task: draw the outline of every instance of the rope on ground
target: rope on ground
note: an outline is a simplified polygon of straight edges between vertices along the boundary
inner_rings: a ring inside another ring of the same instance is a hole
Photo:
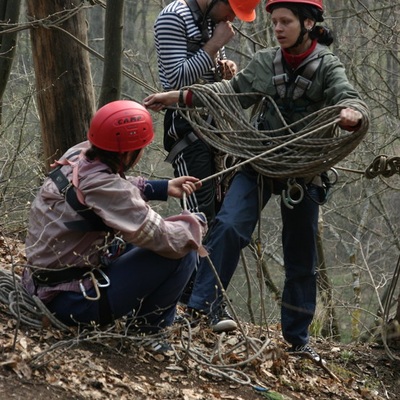
[[[46,307],[37,296],[31,296],[21,284],[19,275],[15,275],[15,280],[11,272],[6,270],[0,269],[0,303],[4,305],[7,311],[18,320],[25,324],[38,329],[43,328],[43,319],[47,318],[52,325],[64,331],[69,330],[67,326],[62,323],[51,314]]]
[[[292,124],[287,124],[279,108],[270,96],[264,96],[260,93],[235,93],[228,81],[223,81],[213,85],[214,91],[206,85],[194,85],[189,88],[203,104],[204,108],[179,109],[185,119],[189,121],[198,135],[213,148],[237,158],[241,161],[236,167],[249,163],[260,174],[273,178],[281,178],[312,177],[332,167],[353,151],[364,137],[368,129],[368,118],[363,118],[362,123],[358,130],[354,132],[349,132],[342,130],[338,127],[338,118],[341,110],[348,107],[356,108],[364,116],[368,116],[368,111],[362,102],[356,99],[342,101],[339,105],[328,107],[315,112]],[[282,122],[282,128],[275,130],[258,130],[249,120],[240,103],[240,97],[251,97],[256,100],[260,101],[264,99],[269,102]],[[208,113],[213,117],[212,123],[205,117]],[[224,174],[231,169],[227,169],[213,176]]]

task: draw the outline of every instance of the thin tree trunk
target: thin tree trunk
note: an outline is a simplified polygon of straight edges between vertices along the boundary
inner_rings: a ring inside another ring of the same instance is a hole
[[[123,33],[124,0],[108,0],[107,3],[105,29],[105,58],[103,79],[99,102],[99,108],[104,105],[112,101],[120,99],[121,93],[122,67]]]
[[[336,340],[340,340],[340,331],[338,321],[335,312],[332,287],[327,271],[327,266],[325,260],[322,237],[323,228],[320,220],[317,236],[318,271],[319,275],[318,284],[320,296],[323,303],[324,309],[326,312],[321,332],[322,336],[334,338]]]
[[[5,25],[0,31],[0,108],[0,126],[2,122],[2,101],[10,73],[16,49],[18,31],[7,33],[2,32],[8,28]],[[12,24],[17,23],[19,18],[21,0],[0,0],[0,20]]]

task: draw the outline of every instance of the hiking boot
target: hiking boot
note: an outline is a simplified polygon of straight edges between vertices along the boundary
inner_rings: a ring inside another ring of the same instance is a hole
[[[293,345],[288,351],[289,353],[293,353],[298,355],[301,356],[307,357],[314,360],[317,363],[325,365],[326,361],[322,359],[322,358],[309,344],[305,344],[303,345]]]
[[[221,305],[216,313],[210,316],[210,326],[213,331],[217,333],[233,331],[237,329],[237,323],[229,313],[225,304]]]

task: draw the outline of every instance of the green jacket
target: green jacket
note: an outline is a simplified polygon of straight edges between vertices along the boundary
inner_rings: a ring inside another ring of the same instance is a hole
[[[338,105],[344,100],[355,100],[350,103],[352,108],[359,110],[365,116],[366,105],[361,100],[359,94],[349,82],[343,65],[337,57],[324,45],[318,45],[318,56],[322,59],[311,80],[312,84],[302,97],[296,100],[289,97],[281,99],[272,80],[275,75],[274,66],[274,60],[279,47],[265,49],[257,52],[249,64],[235,76],[231,79],[230,84],[236,93],[249,94],[240,97],[241,105],[246,109],[260,101],[260,94],[267,95],[274,99],[287,123],[295,122],[312,113],[327,106]],[[265,116],[268,126],[264,129],[277,129],[283,126],[273,106],[268,106]],[[294,71],[290,71],[284,66],[285,71],[289,77],[288,90],[289,94],[297,75],[301,74],[305,67],[307,59]],[[297,124],[295,131],[299,130],[303,127]],[[259,93],[255,96],[249,93]]]

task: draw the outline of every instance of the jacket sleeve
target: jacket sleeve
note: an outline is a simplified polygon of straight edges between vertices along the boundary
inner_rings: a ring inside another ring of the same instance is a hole
[[[103,174],[100,176],[87,178],[80,187],[85,197],[85,203],[90,207],[102,218],[104,222],[118,233],[127,241],[135,245],[146,248],[166,257],[173,258],[181,258],[192,250],[198,250],[202,245],[203,228],[195,216],[191,214],[184,214],[176,216],[172,219],[164,218],[151,208],[147,203],[140,188],[115,174]],[[101,185],[97,184],[100,180]]]
[[[325,59],[323,64],[324,68],[319,72],[322,76],[321,80],[324,82],[324,92],[325,106],[337,105],[352,108],[358,111],[362,114],[362,120],[363,130],[368,128],[370,117],[370,112],[368,106],[361,98],[359,93],[350,82],[346,73],[345,68],[338,58],[334,54],[324,56]],[[352,131],[354,128],[349,127],[347,130]]]
[[[201,48],[192,56],[188,58],[188,47],[185,20],[175,13],[161,13],[155,24],[155,37],[158,56],[158,61],[168,82],[169,87],[163,89],[178,89],[192,84],[214,67],[213,61],[209,55]]]

